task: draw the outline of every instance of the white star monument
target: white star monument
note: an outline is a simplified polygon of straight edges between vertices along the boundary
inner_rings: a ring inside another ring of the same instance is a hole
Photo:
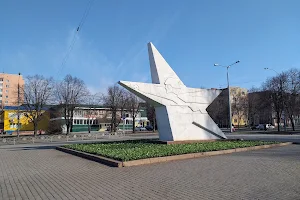
[[[159,139],[162,141],[173,141],[202,140],[225,139],[227,138],[224,134],[211,118],[207,112],[206,109],[221,92],[221,90],[213,89],[202,89],[186,87],[152,43],[148,43],[148,49],[150,64],[152,83],[143,83],[137,82],[119,81],[119,84],[142,99],[154,106],[155,110],[159,135]]]

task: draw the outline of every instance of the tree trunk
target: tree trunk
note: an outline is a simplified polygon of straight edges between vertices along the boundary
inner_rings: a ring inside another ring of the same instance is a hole
[[[91,132],[90,119],[88,119],[88,133],[90,133]]]
[[[110,125],[109,132],[112,132],[113,128],[113,124],[114,124],[113,120],[113,116],[112,116]]]
[[[133,120],[132,125],[132,130],[134,134],[135,132],[135,116],[134,115],[132,116]]]
[[[292,115],[289,116],[291,117],[289,117],[291,121],[292,129],[294,131],[295,131],[295,127],[294,120]]]
[[[112,119],[111,132],[115,132],[116,130],[116,111],[112,111]]]
[[[277,122],[278,126],[277,129],[278,127],[278,132],[280,132],[280,115],[278,111],[277,114]]]
[[[156,123],[155,122],[155,117],[153,117],[153,132],[155,132]]]
[[[109,130],[109,132],[112,132],[113,124],[113,111],[111,109],[111,115],[112,113],[111,118]]]
[[[33,124],[34,126],[34,137],[36,137],[37,130],[38,126],[37,128],[37,122],[35,120]]]
[[[70,132],[73,132],[73,123],[72,122],[73,120],[69,122],[70,130]]]
[[[67,131],[66,135],[70,134],[69,133],[70,128],[69,123],[66,123]]]

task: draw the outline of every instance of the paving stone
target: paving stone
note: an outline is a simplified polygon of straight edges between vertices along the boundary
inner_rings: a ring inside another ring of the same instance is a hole
[[[0,199],[78,199],[186,199],[212,199],[216,200],[231,199],[300,199],[300,145],[290,145],[281,147],[213,156],[168,162],[124,168],[113,168],[49,148],[41,146],[10,146],[0,148]]]

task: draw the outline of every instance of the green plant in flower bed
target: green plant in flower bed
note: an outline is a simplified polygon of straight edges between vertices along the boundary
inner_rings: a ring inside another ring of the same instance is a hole
[[[142,159],[147,158],[159,157],[184,154],[201,152],[205,152],[222,150],[239,148],[272,144],[279,143],[277,142],[255,141],[218,141],[197,143],[183,144],[174,144],[170,145],[164,144],[159,144],[152,140],[134,140],[130,141],[123,141],[111,142],[88,144],[77,144],[67,145],[63,147],[84,152],[94,154],[121,161],[126,161]]]

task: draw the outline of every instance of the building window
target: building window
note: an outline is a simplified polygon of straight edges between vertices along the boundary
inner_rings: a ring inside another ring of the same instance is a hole
[[[129,116],[128,112],[125,116],[125,117],[129,117]]]
[[[8,90],[6,90],[6,93],[8,93]]]
[[[9,101],[5,101],[6,105],[8,102]]]
[[[8,98],[8,96],[5,97]]]
[[[82,121],[81,119],[79,124],[83,124],[83,119]]]
[[[0,89],[0,93],[1,92],[4,90]]]
[[[0,83],[1,88],[3,85],[3,83]]]
[[[234,123],[237,123],[237,119],[234,119]]]
[[[0,97],[2,97],[2,94],[0,94]]]
[[[6,85],[6,88],[9,88],[9,85]]]
[[[0,81],[3,81],[3,78],[0,78]]]
[[[6,81],[9,82],[8,78]]]

